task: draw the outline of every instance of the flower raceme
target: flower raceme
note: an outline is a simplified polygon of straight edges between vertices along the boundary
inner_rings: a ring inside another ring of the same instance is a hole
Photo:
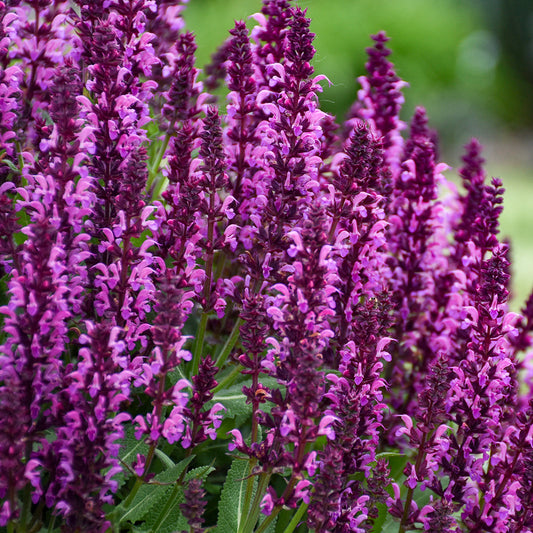
[[[310,530],[321,532],[420,531],[533,532],[533,401],[529,389],[533,295],[519,314],[508,311],[510,247],[497,236],[503,191],[501,180],[486,181],[480,143],[468,143],[460,173],[465,193],[458,192],[446,179],[424,108],[417,108],[408,128],[399,117],[405,83],[396,75],[384,31],[374,36],[360,90],[343,124],[320,109],[321,76],[313,73],[314,39],[306,13],[288,0],[265,0],[251,30],[238,20],[203,75],[195,64],[196,43],[181,17],[186,1],[122,0],[58,2],[32,0],[0,2],[0,321],[0,526],[10,532],[205,531],[240,533]],[[224,83],[229,91],[225,98],[206,92]]]

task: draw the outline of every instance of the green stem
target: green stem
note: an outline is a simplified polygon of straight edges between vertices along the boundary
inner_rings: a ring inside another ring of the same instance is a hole
[[[180,486],[178,483],[176,483],[170,496],[158,517],[153,527],[151,528],[150,533],[156,533],[159,527],[164,520],[172,506],[175,499],[178,493]]]
[[[291,520],[284,531],[284,533],[292,533],[297,526],[302,517],[306,511],[308,507],[309,503],[302,502],[302,503],[296,513]]]
[[[265,519],[259,526],[255,532],[256,533],[264,533],[278,515],[281,509],[281,507],[276,507],[276,508],[272,510],[271,514],[267,517]]]
[[[24,490],[23,497],[23,503],[20,517],[19,522],[19,527],[20,531],[26,531],[28,522],[28,516],[30,508],[31,496],[31,486],[26,486]]]
[[[407,493],[405,504],[404,507],[404,511],[399,528],[398,533],[405,533],[411,505],[413,498],[414,490],[410,486]],[[417,457],[415,465],[415,473],[418,479],[418,477],[423,460],[426,454],[426,443],[428,439],[428,434],[424,432],[421,442],[419,446]],[[429,412],[429,417],[431,420],[431,406]]]
[[[42,515],[45,503],[43,498],[41,498],[30,522],[29,526],[31,531],[38,531],[41,529],[42,521]]]
[[[240,374],[242,369],[240,365],[235,367],[233,371],[229,374],[211,391],[215,394],[221,390],[225,389],[225,388],[230,386]]]
[[[216,361],[216,367],[220,369],[223,366],[234,347],[240,335],[240,327],[244,322],[242,318],[239,318],[236,322],[231,333],[223,347]]]
[[[153,441],[150,447],[146,457],[144,469],[143,473],[140,480],[144,483],[154,457],[157,446],[157,441]],[[161,414],[162,408],[157,410],[158,419],[161,419]],[[164,380],[162,380],[163,386],[160,388],[164,388]]]
[[[335,235],[335,231],[337,226],[340,219],[341,213],[343,208],[346,201],[347,200],[344,196],[341,200],[340,205],[337,212],[334,216],[328,237],[328,242],[332,243],[333,240]]]
[[[193,359],[192,374],[193,376],[198,374],[199,365],[202,354],[205,335],[208,318],[208,314],[206,310],[209,306],[211,294],[211,288],[213,273],[214,252],[212,248],[214,239],[214,226],[215,222],[212,214],[215,210],[214,197],[215,193],[211,193],[209,200],[209,212],[207,234],[207,254],[205,266],[205,279],[203,297],[204,310],[202,314],[198,332],[196,339],[196,344]]]
[[[250,506],[253,494],[253,489],[254,485],[255,477],[252,473],[255,466],[257,462],[257,458],[251,457],[248,463],[247,476],[247,480],[244,499],[242,508],[244,511],[244,516],[248,517],[249,515],[248,510]],[[247,522],[243,521],[238,525],[240,526]]]
[[[162,176],[155,186],[153,186],[152,193],[152,198],[155,199],[160,199],[161,192],[162,192],[164,188],[164,184],[167,182],[166,178]]]
[[[260,476],[255,497],[251,507],[247,515],[247,519],[243,528],[240,528],[238,533],[253,533],[253,531],[258,519],[260,511],[260,504],[263,498],[269,483],[271,475],[270,473],[262,473]],[[244,511],[246,514],[246,507]]]
[[[123,508],[127,509],[132,502],[140,488],[143,484],[144,482],[142,477],[137,477],[134,485],[132,489],[127,497],[122,504]]]
[[[404,512],[402,518],[399,528],[398,533],[405,533],[406,529],[406,525],[408,518],[413,496],[414,489],[409,488],[407,494],[404,508]]]
[[[193,358],[192,375],[197,375],[198,373],[199,365],[202,354],[205,335],[208,318],[208,313],[202,312],[201,318],[198,330],[196,339],[196,343]]]
[[[38,533],[42,528],[42,522],[40,521],[36,521],[33,526],[29,527],[28,529],[28,533]]]
[[[171,135],[167,133],[154,160],[153,164],[149,171],[149,174],[146,187],[148,191],[150,191],[157,174],[158,174],[160,165],[165,153],[169,143]],[[154,198],[157,196],[153,193],[152,196]],[[171,128],[168,129],[171,131]]]
[[[219,279],[222,276],[224,269],[226,261],[226,256],[225,254],[217,253],[217,257],[218,259],[216,262],[215,275],[215,279]],[[233,302],[233,301],[229,302],[232,306]]]
[[[55,513],[54,515],[55,508],[54,506],[54,511],[52,512],[52,516],[50,521],[48,529],[48,533],[50,533],[52,532],[54,528],[57,515]]]
[[[24,163],[24,159],[22,154],[22,150],[21,146],[20,141],[16,141],[15,143],[17,151],[19,163],[21,178],[23,175]]]

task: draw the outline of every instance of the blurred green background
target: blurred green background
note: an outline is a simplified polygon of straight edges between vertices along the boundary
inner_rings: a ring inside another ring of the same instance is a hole
[[[487,173],[502,179],[507,190],[502,221],[502,235],[510,238],[513,252],[514,294],[513,308],[519,308],[533,285],[533,0],[360,0],[302,0],[294,3],[307,10],[312,22],[311,29],[316,34],[314,70],[329,77],[332,87],[326,87],[321,97],[322,108],[341,119],[355,98],[358,87],[355,79],[364,73],[365,49],[370,43],[370,35],[384,29],[391,39],[392,56],[398,75],[410,84],[404,91],[406,101],[401,118],[408,121],[415,106],[422,105],[427,109],[431,126],[439,132],[442,159],[454,168],[459,167],[463,145],[474,135],[484,144]],[[188,28],[196,33],[198,45],[198,66],[204,66],[217,46],[224,40],[235,19],[247,19],[251,28],[253,22],[247,18],[261,8],[261,0],[190,0],[185,15]],[[455,173],[452,169],[447,176],[453,179]]]

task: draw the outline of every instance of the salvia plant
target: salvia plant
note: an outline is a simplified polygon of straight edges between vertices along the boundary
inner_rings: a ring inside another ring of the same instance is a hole
[[[287,0],[265,0],[249,27],[239,20],[202,74],[195,64],[195,37],[184,28],[181,0],[6,0],[0,3],[0,196],[1,341],[0,354],[0,527],[7,532],[219,532],[533,532],[533,406],[531,365],[527,358],[533,326],[533,296],[519,313],[509,312],[510,246],[498,238],[503,189],[499,179],[486,179],[480,143],[468,143],[460,171],[461,191],[448,180],[423,108],[417,108],[408,126],[399,118],[404,82],[395,74],[385,33],[375,34],[354,104],[342,125],[320,109],[318,97],[325,77],[314,75],[313,38],[307,13]]]

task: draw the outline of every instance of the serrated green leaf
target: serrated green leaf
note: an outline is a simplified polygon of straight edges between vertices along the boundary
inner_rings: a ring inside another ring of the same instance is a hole
[[[120,518],[120,522],[135,522],[142,519],[157,505],[166,500],[172,490],[171,485],[160,485],[144,484],[139,490],[130,506],[125,510]]]
[[[393,516],[388,513],[381,529],[382,530],[378,530],[382,533],[398,533],[399,523]]]
[[[148,445],[144,443],[144,440],[136,440],[133,427],[128,427],[124,434],[124,438],[119,441],[120,445],[119,458],[125,464],[129,466],[137,459],[137,454],[146,455],[149,449]],[[132,475],[130,471],[123,467],[122,471],[115,475],[113,478],[118,484],[118,488],[122,487],[128,478]]]
[[[119,441],[121,446],[121,449],[119,455],[121,460],[126,464],[130,464],[137,458],[137,454],[145,455],[149,451],[149,446],[145,443],[143,439],[139,440],[135,437],[134,432],[135,431],[133,427],[127,427],[125,433],[125,437]]]
[[[237,384],[232,386],[225,390],[220,391],[214,395],[212,400],[208,403],[206,407],[209,408],[216,403],[220,403],[227,409],[223,418],[236,418],[245,419],[251,416],[252,410],[251,404],[246,404],[246,397],[242,392],[242,385]]]
[[[141,487],[130,505],[124,512],[120,518],[120,522],[128,521],[133,523],[146,517],[154,507],[159,506],[167,500],[172,490],[172,483],[178,480],[183,471],[192,460],[194,456],[190,456],[157,475],[150,484],[146,484]]]
[[[155,481],[163,483],[172,483],[178,480],[182,473],[188,465],[196,456],[192,455],[187,457],[178,463],[157,475],[154,479]]]
[[[222,404],[226,408],[226,412],[224,418],[237,418],[237,426],[246,419],[250,417],[252,412],[252,405],[246,403],[246,397],[242,392],[242,386],[248,382],[239,382],[221,390],[216,393],[211,401],[207,405],[208,408],[218,402]],[[272,389],[278,387],[276,379],[269,376],[261,376],[260,381],[263,385]],[[267,402],[260,405],[260,409],[266,412],[270,412],[271,404]]]
[[[211,466],[201,466],[203,467],[198,467],[189,471],[185,477],[185,481],[189,481],[191,479],[195,478],[199,479],[204,480],[216,469]]]
[[[146,531],[150,531],[150,533],[173,533],[177,531],[190,530],[186,519],[183,515],[180,508],[180,504],[184,502],[184,498],[183,487],[181,486],[173,490],[172,502],[168,506],[166,501],[160,508],[160,512],[151,513],[147,516],[146,525],[148,526]],[[185,483],[191,479],[196,478],[204,480],[215,469],[210,466],[208,467],[200,467],[192,470],[185,475]],[[155,530],[154,528],[159,523]]]
[[[216,533],[234,533],[239,530],[240,522],[245,519],[243,506],[248,479],[247,478],[249,461],[237,458],[233,461],[225,481],[218,507],[218,518],[217,522]],[[253,493],[255,493],[257,482],[254,478]]]
[[[127,465],[130,466],[137,457],[137,454],[145,455],[149,451],[149,446],[145,444],[144,440],[137,440],[134,435],[134,427],[127,427],[125,433],[125,437],[119,441],[121,448],[120,447],[119,457],[122,462]],[[114,478],[118,484],[118,488],[122,487],[127,479],[132,475],[127,469],[123,468],[122,472],[118,473]]]

